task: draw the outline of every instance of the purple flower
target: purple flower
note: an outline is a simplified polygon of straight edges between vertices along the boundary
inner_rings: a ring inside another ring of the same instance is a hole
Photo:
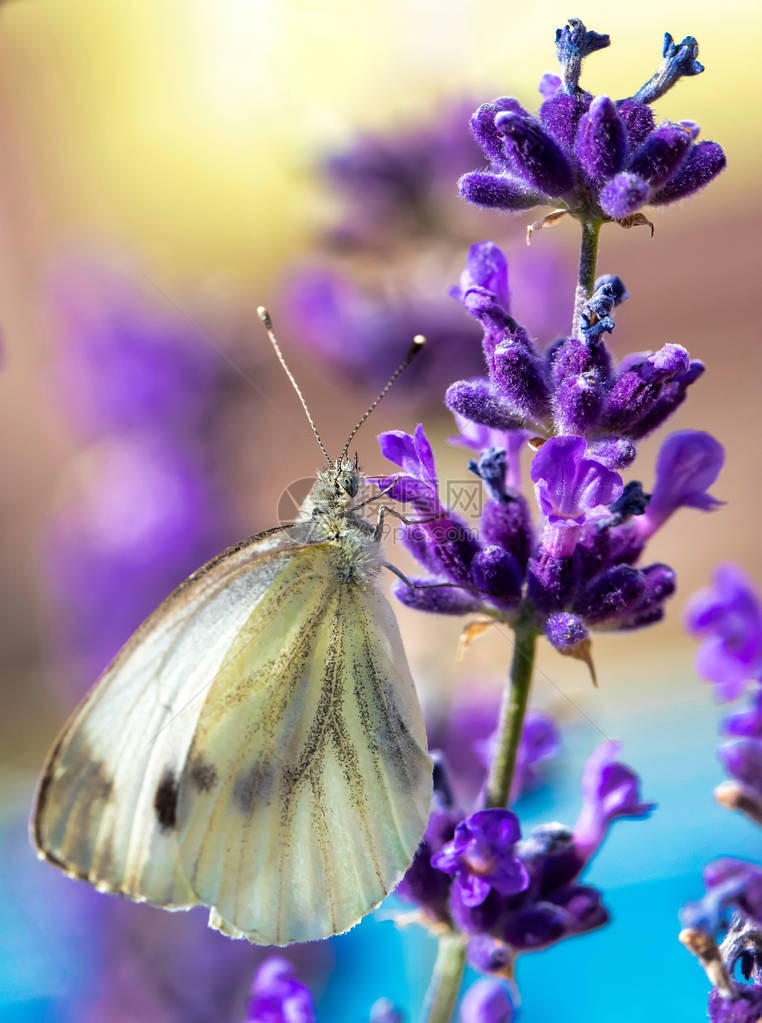
[[[505,895],[512,895],[524,890],[529,882],[525,868],[513,853],[513,845],[520,837],[519,824],[515,814],[507,810],[492,809],[477,812],[457,825],[453,839],[431,858],[432,866],[455,877],[455,887],[465,906],[476,907],[482,905],[492,891]]]
[[[443,511],[437,495],[438,484],[432,449],[421,424],[418,425],[413,436],[397,430],[379,434],[378,439],[382,454],[390,461],[400,466],[404,472],[398,477],[381,478],[375,481],[380,488],[388,492],[389,497],[402,503],[411,503],[422,515],[436,515]]]
[[[475,981],[467,990],[460,1007],[460,1023],[509,1023],[514,1017],[513,1005],[506,983],[486,978]]]
[[[696,660],[696,668],[699,674],[714,684],[717,699],[724,702],[742,695],[749,679],[762,680],[762,610],[758,596],[750,581],[737,566],[726,564],[716,570],[713,586],[696,594],[686,607],[686,621],[688,628],[695,636],[703,638]]]
[[[544,99],[538,116],[529,115],[516,101],[505,97],[482,105],[471,118],[472,131],[489,163],[489,169],[469,172],[459,180],[460,195],[476,205],[516,212],[537,204],[550,204],[588,222],[617,220],[628,226],[630,217],[648,203],[667,203],[686,196],[707,184],[725,165],[724,153],[716,143],[694,143],[699,127],[692,122],[665,122],[656,128],[649,105],[666,92],[681,76],[698,74],[704,67],[696,60],[697,42],[690,36],[677,46],[667,34],[660,69],[635,95],[615,103],[606,95],[594,97],[580,88],[579,81],[583,57],[609,44],[609,36],[589,31],[577,18],[557,33],[557,49],[561,70],[560,80],[544,76],[539,86]]]
[[[671,434],[662,444],[656,462],[656,478],[650,500],[644,514],[638,519],[638,529],[645,538],[649,538],[680,507],[691,507],[706,511],[715,510],[723,504],[707,492],[718,476],[724,462],[724,448],[710,434],[700,431],[686,430]]]
[[[296,978],[292,965],[287,961],[279,957],[271,957],[263,962],[256,972],[252,987],[252,995],[245,1023],[315,1023],[314,1003],[309,989]]]
[[[586,456],[587,443],[582,436],[551,437],[535,456],[531,466],[530,475],[535,484],[535,494],[547,524],[543,542],[547,550],[558,556],[565,556],[572,552],[582,526],[608,514],[608,505],[620,496],[623,486],[620,474],[606,468],[601,462]]]
[[[732,998],[725,997],[716,989],[710,993],[709,1002],[709,1015],[710,1023],[757,1023],[762,1016],[762,985],[737,986],[736,996]]]
[[[600,845],[610,824],[615,820],[622,817],[642,818],[650,813],[656,804],[640,802],[638,777],[630,768],[615,760],[621,745],[615,742],[604,742],[596,749],[587,762],[582,779],[583,806],[574,828],[574,837],[576,846],[583,858],[588,859]]]

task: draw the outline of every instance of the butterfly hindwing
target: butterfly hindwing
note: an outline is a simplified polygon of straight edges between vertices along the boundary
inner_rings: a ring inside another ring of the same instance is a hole
[[[39,791],[34,834],[41,853],[69,872],[103,889],[172,908],[208,905],[213,927],[260,942],[279,943],[321,937],[351,926],[392,888],[408,864],[425,828],[431,791],[431,773],[422,718],[392,611],[375,584],[338,584],[332,544],[299,544],[288,533],[253,541],[220,557],[188,581],[151,617],[113,663],[64,732],[47,765]]]

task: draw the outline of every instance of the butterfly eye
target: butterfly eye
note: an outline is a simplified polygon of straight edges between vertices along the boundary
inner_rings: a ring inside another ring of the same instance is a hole
[[[356,496],[358,489],[358,481],[356,475],[353,473],[347,473],[340,478],[339,483],[343,490],[352,497]]]

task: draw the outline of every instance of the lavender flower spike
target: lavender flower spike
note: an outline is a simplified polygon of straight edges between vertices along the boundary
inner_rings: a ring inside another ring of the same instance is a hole
[[[696,657],[696,668],[699,674],[715,685],[716,698],[723,702],[737,698],[743,693],[749,680],[762,681],[762,608],[759,597],[745,574],[736,565],[726,564],[716,570],[713,586],[696,594],[686,607],[686,625],[693,634],[704,639]]]
[[[586,441],[582,436],[551,437],[542,447],[532,462],[530,473],[539,505],[547,522],[542,545],[555,556],[562,557],[571,554],[582,526],[610,514],[608,506],[621,495],[623,487],[621,476],[596,460],[586,457]]]
[[[698,191],[725,166],[724,153],[716,143],[695,143],[698,127],[691,121],[667,122],[656,128],[649,104],[660,97],[681,77],[701,73],[696,40],[688,36],[678,45],[666,36],[661,67],[635,95],[615,102],[607,95],[593,96],[579,87],[582,58],[609,44],[609,36],[588,31],[577,18],[557,33],[557,49],[562,76],[545,76],[539,86],[544,100],[537,116],[527,113],[514,98],[503,97],[481,106],[470,120],[475,140],[480,145],[490,166],[464,174],[459,181],[460,194],[471,202],[485,207],[516,211],[536,204],[550,205],[587,223],[619,222],[632,227],[631,216],[648,203],[664,204]]]
[[[589,859],[601,843],[610,824],[616,819],[622,817],[645,817],[656,804],[641,802],[639,796],[639,778],[630,768],[616,760],[620,747],[620,743],[608,741],[599,746],[589,758],[582,777],[583,806],[574,829],[575,846],[584,860]]]
[[[296,978],[291,964],[286,960],[279,957],[270,957],[262,963],[256,973],[252,987],[252,995],[245,1023],[315,1023],[314,1003],[309,989]]]
[[[644,539],[648,538],[667,521],[670,516],[681,507],[690,507],[705,511],[712,511],[724,504],[710,495],[707,491],[715,481],[724,463],[724,450],[721,444],[709,434],[702,431],[686,430],[673,433],[662,444],[656,462],[656,479],[650,500],[644,514],[638,518],[637,528]]]

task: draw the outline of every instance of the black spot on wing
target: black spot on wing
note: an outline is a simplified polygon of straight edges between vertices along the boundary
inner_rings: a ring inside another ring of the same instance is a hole
[[[216,785],[218,778],[217,771],[213,764],[204,760],[203,756],[198,755],[191,761],[188,771],[188,777],[191,783],[201,792],[208,792]]]
[[[233,801],[240,810],[247,814],[251,813],[256,802],[270,803],[274,781],[274,774],[271,768],[258,763],[240,773],[236,778],[233,788]]]
[[[159,825],[163,829],[176,828],[177,818],[178,786],[177,779],[173,771],[167,767],[162,777],[155,794],[153,803]]]

